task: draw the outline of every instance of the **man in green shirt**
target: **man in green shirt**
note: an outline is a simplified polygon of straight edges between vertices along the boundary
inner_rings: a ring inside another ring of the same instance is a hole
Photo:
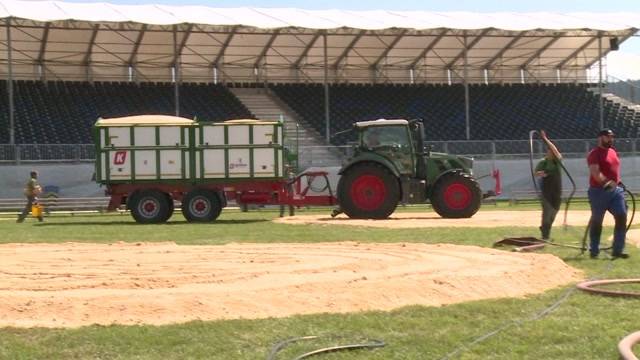
[[[27,199],[27,203],[21,214],[18,217],[17,222],[22,223],[26,217],[30,212],[34,203],[37,203],[37,197],[42,191],[40,186],[37,181],[38,175],[37,171],[31,171],[29,180],[26,185],[24,190],[24,194]],[[43,221],[42,213],[38,217],[39,222]]]
[[[562,187],[561,176],[561,167],[560,163],[562,156],[557,148],[548,138],[544,130],[541,130],[540,135],[547,145],[548,149],[546,156],[537,165],[535,169],[536,175],[541,178],[541,188],[542,194],[541,198],[542,204],[542,219],[540,228],[542,239],[548,240],[550,236],[551,227],[560,208]]]

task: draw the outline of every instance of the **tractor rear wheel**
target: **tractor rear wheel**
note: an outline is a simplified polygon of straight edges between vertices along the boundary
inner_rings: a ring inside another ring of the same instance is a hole
[[[382,166],[374,163],[365,163],[363,164],[355,165],[344,172],[341,177],[338,184],[338,199],[342,211],[351,218],[372,219],[386,219],[393,213],[397,206],[400,196],[400,189],[398,181],[395,176]]]
[[[159,191],[153,190],[142,190],[144,191],[135,192],[128,201],[128,206],[134,219],[139,223],[144,223],[146,224],[166,222],[169,217],[170,207],[165,194]]]
[[[482,196],[479,185],[470,175],[458,172],[443,175],[435,184],[431,197],[431,203],[433,208],[438,214],[444,218],[470,218],[477,212],[481,204]]]
[[[222,210],[222,204],[217,194],[213,191],[201,189],[197,189],[190,192],[183,198],[182,205],[182,212],[187,221],[192,222],[207,222],[214,221],[220,214]]]

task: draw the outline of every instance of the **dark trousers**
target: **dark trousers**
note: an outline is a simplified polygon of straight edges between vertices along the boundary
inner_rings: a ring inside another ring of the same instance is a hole
[[[24,220],[31,211],[32,209],[33,204],[37,202],[37,198],[34,196],[27,196],[27,202],[22,212],[19,216],[19,220]],[[42,215],[38,218],[41,222],[42,220]]]
[[[618,255],[622,253],[625,245],[627,213],[627,209],[624,197],[624,190],[618,186],[615,190],[609,191],[599,187],[590,187],[588,193],[591,209],[590,236],[590,251],[593,256],[598,255],[603,222],[604,216],[607,211],[613,215],[615,220],[614,237],[612,251],[612,255]]]
[[[552,225],[560,208],[561,201],[560,190],[556,189],[543,189],[542,194],[542,220],[540,229],[541,231],[541,235],[543,239],[549,239]]]

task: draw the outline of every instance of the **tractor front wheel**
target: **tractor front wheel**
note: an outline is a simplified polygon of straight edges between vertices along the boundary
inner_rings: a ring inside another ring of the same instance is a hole
[[[477,212],[481,204],[482,196],[479,185],[470,175],[463,173],[450,173],[442,176],[435,184],[431,197],[431,203],[433,208],[438,214],[444,218],[470,218]]]
[[[351,218],[372,219],[384,219],[389,217],[393,213],[397,206],[400,196],[400,189],[398,181],[395,176],[382,166],[374,163],[364,163],[366,164],[355,165],[344,172],[341,177],[338,184],[338,198],[341,209],[345,214]]]

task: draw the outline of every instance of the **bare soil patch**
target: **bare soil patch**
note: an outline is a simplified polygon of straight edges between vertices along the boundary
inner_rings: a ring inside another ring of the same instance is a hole
[[[640,247],[640,229],[631,229],[627,232],[626,237],[626,243],[629,245],[635,245],[636,247]]]
[[[390,218],[382,220],[352,219],[343,214],[333,218],[328,215],[304,215],[279,218],[274,221],[289,224],[319,224],[360,226],[390,228],[419,228],[444,227],[539,227],[541,220],[541,211],[534,210],[528,211],[495,211],[487,210],[476,213],[472,218],[464,219],[444,219],[434,212],[394,212]],[[567,224],[574,226],[586,226],[590,217],[590,210],[570,210],[567,219]],[[561,226],[564,221],[564,212],[562,211],[556,216],[555,226]],[[604,225],[613,225],[614,221],[612,216],[605,216]]]
[[[76,327],[94,324],[165,324],[199,320],[281,317],[297,314],[350,312],[372,310],[387,310],[414,304],[434,306],[480,299],[527,296],[582,279],[582,273],[549,254],[515,253],[486,248],[452,245],[402,244],[367,244],[344,242],[311,244],[233,244],[221,246],[178,246],[172,243],[60,244],[0,244],[0,327]]]

